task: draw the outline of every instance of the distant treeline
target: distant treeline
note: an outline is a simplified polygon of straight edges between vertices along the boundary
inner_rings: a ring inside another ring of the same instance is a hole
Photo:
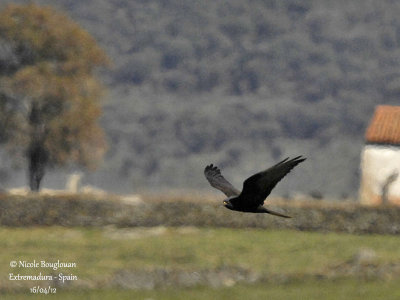
[[[62,0],[56,4],[90,32],[113,60],[113,68],[102,75],[110,89],[102,123],[108,134],[110,149],[103,168],[90,179],[107,188],[128,190],[134,188],[178,187],[205,188],[207,184],[202,177],[202,169],[206,163],[213,162],[225,168],[227,174],[239,186],[244,177],[288,155],[302,154],[310,158],[297,176],[295,172],[278,186],[278,192],[283,193],[290,189],[305,192],[317,191],[343,197],[357,193],[359,158],[366,126],[376,104],[399,104],[400,85],[400,8],[395,1],[330,1],[264,0],[188,1],[176,0],[128,1],[89,1],[81,2]],[[55,5],[52,1],[37,1],[44,4]]]

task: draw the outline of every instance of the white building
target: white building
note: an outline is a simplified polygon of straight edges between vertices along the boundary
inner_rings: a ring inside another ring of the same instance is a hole
[[[365,136],[365,146],[361,155],[361,179],[359,195],[361,203],[372,205],[380,204],[386,202],[400,205],[400,110],[400,106],[395,106],[381,105],[376,107],[375,112],[371,120]]]

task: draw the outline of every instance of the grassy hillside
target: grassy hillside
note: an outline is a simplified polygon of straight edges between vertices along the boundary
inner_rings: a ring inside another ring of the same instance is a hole
[[[302,175],[294,173],[278,186],[277,194],[289,191],[316,192],[340,197],[357,193],[359,156],[363,140],[364,130],[376,104],[396,104],[400,95],[400,23],[398,19],[400,9],[394,1],[299,1],[295,0],[277,1],[238,0],[190,2],[178,0],[127,1],[56,1],[41,0],[35,2],[54,5],[67,13],[92,34],[113,59],[113,69],[101,73],[111,89],[104,107],[103,125],[106,129],[111,147],[102,169],[86,179],[111,190],[153,189],[162,187],[187,188],[203,188],[207,187],[201,172],[206,163],[214,162],[224,168],[238,187],[244,177],[288,155],[302,154],[310,158],[300,171]],[[29,1],[0,0],[0,4],[11,2],[25,3]]]

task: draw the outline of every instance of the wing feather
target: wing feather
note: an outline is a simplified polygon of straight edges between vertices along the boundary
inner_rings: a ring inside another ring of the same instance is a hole
[[[238,196],[241,192],[238,190],[222,176],[220,169],[212,164],[205,167],[204,173],[206,178],[209,182],[211,186],[221,191],[228,197],[234,196]]]
[[[266,170],[253,175],[244,181],[242,193],[240,198],[245,199],[253,203],[247,203],[247,205],[255,205],[253,206],[263,205],[265,198],[270,194],[272,190],[282,178],[288,174],[292,169],[300,163],[307,159],[299,156],[289,160],[287,158]]]

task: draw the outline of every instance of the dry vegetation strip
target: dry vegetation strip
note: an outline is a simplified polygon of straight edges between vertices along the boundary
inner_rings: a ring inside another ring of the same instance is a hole
[[[189,198],[180,196],[168,197],[145,197],[142,204],[130,204],[119,200],[117,196],[101,198],[86,195],[44,196],[31,195],[26,197],[2,195],[0,199],[0,225],[12,226],[52,225],[73,226],[96,226],[115,225],[120,227],[155,226],[187,226],[210,227],[247,228],[293,229],[304,231],[343,232],[353,233],[400,234],[400,207],[391,206],[367,207],[354,203],[341,203],[317,201],[285,201],[281,200],[269,201],[265,203],[270,207],[284,212],[294,217],[288,220],[266,215],[245,214],[231,211],[224,208],[217,198],[198,195]]]

